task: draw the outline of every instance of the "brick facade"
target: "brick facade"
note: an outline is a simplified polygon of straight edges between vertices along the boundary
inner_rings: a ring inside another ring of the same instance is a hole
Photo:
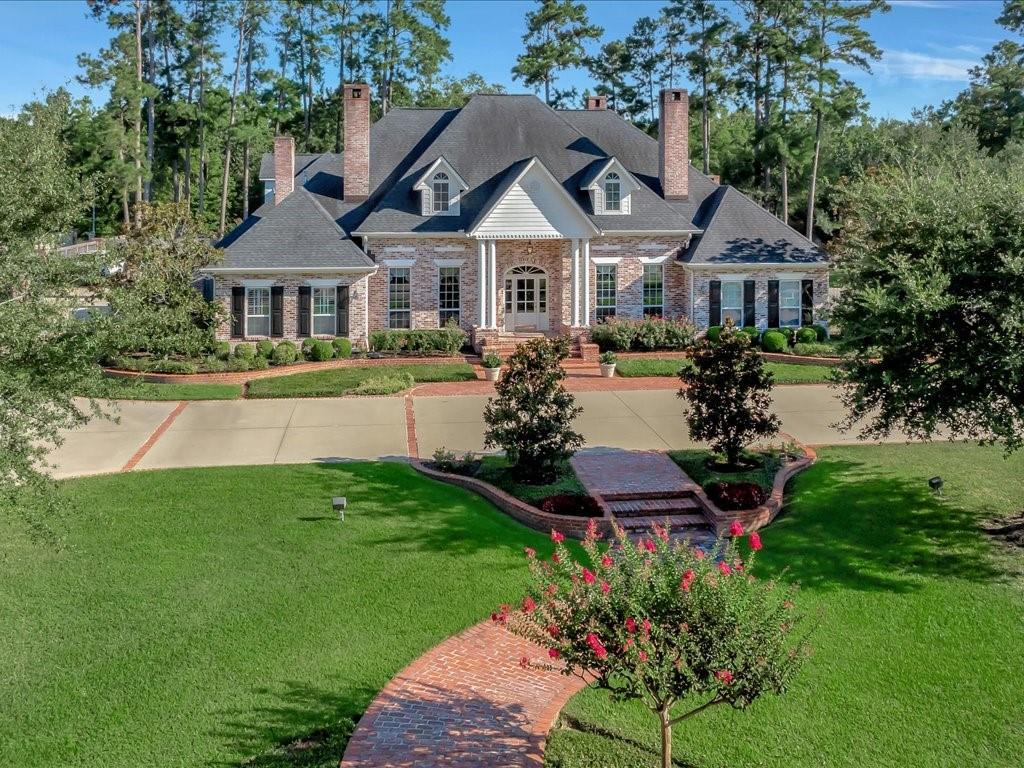
[[[758,326],[767,323],[768,299],[768,281],[776,279],[814,279],[814,322],[827,322],[826,313],[828,302],[828,290],[829,280],[827,267],[821,266],[801,269],[798,264],[791,270],[781,270],[777,268],[756,267],[752,265],[750,269],[740,269],[724,270],[713,267],[693,267],[692,278],[695,282],[694,289],[694,322],[699,329],[708,328],[709,324],[709,281],[714,280],[755,280],[755,319]]]
[[[345,84],[344,89],[344,136],[345,142],[343,158],[344,200],[356,202],[366,200],[369,194],[369,162],[370,90],[367,84]]]
[[[684,89],[663,89],[660,94],[659,137],[659,175],[664,195],[668,199],[686,199],[688,195],[689,167],[689,107],[688,92]]]

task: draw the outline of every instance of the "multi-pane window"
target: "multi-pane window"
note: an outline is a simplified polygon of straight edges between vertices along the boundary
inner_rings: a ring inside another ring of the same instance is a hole
[[[722,281],[721,286],[721,321],[723,326],[730,317],[734,325],[738,327],[743,326],[743,281]]]
[[[246,289],[246,327],[245,336],[270,336],[270,287],[265,287]]]
[[[779,325],[783,327],[796,327],[800,325],[801,319],[801,280],[779,280]]]
[[[411,328],[411,269],[407,268],[389,268],[389,291],[388,295],[389,327],[397,329],[406,329]]]
[[[443,327],[451,321],[457,325],[460,321],[460,267],[439,267],[439,295],[438,299],[439,313],[439,326]]]
[[[448,212],[450,207],[450,181],[448,175],[442,171],[434,175],[432,184],[433,200],[433,212]]]
[[[619,175],[613,172],[608,174],[605,178],[604,186],[605,206],[605,211],[619,211],[621,208],[621,181]]]
[[[312,288],[312,326],[314,335],[334,335],[336,331],[336,286]]]
[[[598,321],[614,316],[616,311],[616,265],[600,265],[596,266],[596,317]]]
[[[643,268],[643,314],[648,317],[653,316],[662,317],[664,313],[664,268],[662,264],[645,264]]]

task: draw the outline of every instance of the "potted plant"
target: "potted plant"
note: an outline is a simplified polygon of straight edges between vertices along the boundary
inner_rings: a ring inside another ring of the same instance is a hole
[[[499,378],[502,362],[500,357],[494,353],[488,353],[482,357],[482,364],[486,380],[492,382],[496,382]]]
[[[599,363],[601,376],[607,378],[612,378],[615,373],[617,358],[614,352],[609,351],[601,354],[599,358]]]

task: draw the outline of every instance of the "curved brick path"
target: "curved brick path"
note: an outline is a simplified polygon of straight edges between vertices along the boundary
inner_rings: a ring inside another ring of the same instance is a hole
[[[410,664],[383,688],[360,720],[344,754],[340,768],[429,768],[436,766],[466,768],[535,766],[543,764],[543,750],[547,733],[565,702],[585,684],[578,678],[536,668],[520,668],[522,656],[541,662],[543,653],[539,647],[512,634],[488,620],[447,639]]]

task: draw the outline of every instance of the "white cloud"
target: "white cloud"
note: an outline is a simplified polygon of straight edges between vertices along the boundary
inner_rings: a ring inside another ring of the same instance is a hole
[[[968,70],[978,63],[973,59],[941,57],[906,51],[885,50],[876,70],[880,76],[896,79],[956,81],[963,82],[969,80]]]

